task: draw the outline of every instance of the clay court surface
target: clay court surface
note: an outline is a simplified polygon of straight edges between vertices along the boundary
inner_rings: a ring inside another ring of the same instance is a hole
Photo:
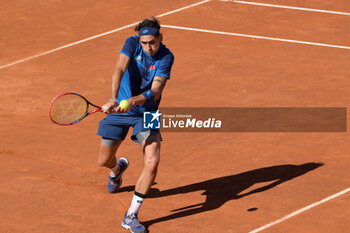
[[[73,126],[63,127],[50,123],[47,112],[51,99],[58,94],[69,91],[80,93],[96,104],[101,105],[110,97],[111,77],[118,54],[126,38],[134,34],[132,24],[152,15],[157,16],[163,25],[164,43],[176,55],[172,76],[165,89],[161,107],[348,107],[350,102],[350,30],[350,3],[346,0],[327,1],[323,0],[274,0],[258,1],[263,3],[332,11],[322,12],[254,5],[229,1],[198,1],[140,1],[85,0],[75,1],[62,0],[38,1],[30,0],[6,1],[1,2],[0,75],[0,146],[0,233],[28,232],[47,233],[79,232],[93,233],[128,232],[119,225],[130,203],[135,183],[143,165],[140,147],[128,138],[121,146],[117,156],[127,156],[132,164],[124,176],[124,188],[117,194],[107,194],[106,185],[108,171],[97,165],[99,138],[96,134],[99,120],[105,116],[98,113]],[[160,167],[156,182],[142,208],[139,216],[151,233],[198,233],[244,233],[255,232],[290,233],[344,233],[350,230],[350,154],[349,132],[299,133],[282,132],[248,133],[239,132],[219,133],[196,133],[164,132]],[[316,43],[308,44],[240,36],[228,33],[235,33]],[[79,41],[96,35],[101,35],[90,40]],[[184,27],[188,29],[178,29],[169,26]],[[119,29],[106,35],[99,34]],[[294,217],[283,219],[291,213]],[[212,30],[207,32],[190,29]]]

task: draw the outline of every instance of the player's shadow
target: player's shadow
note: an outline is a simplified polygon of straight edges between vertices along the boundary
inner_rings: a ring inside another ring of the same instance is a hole
[[[206,195],[206,200],[202,203],[198,203],[188,206],[179,208],[171,211],[172,212],[176,212],[169,215],[144,222],[143,223],[146,228],[153,224],[165,221],[188,216],[216,209],[220,207],[228,201],[237,199],[273,188],[282,183],[302,175],[323,165],[323,163],[306,163],[299,165],[281,165],[262,168],[249,171],[233,175],[213,179],[201,182],[166,190],[160,191],[158,189],[152,188],[147,196],[151,198],[163,197],[168,196],[199,191],[203,189],[202,195]],[[255,184],[263,183],[266,182],[271,182],[264,186],[245,192],[244,191]],[[121,189],[120,191],[132,191],[135,186],[129,186]]]

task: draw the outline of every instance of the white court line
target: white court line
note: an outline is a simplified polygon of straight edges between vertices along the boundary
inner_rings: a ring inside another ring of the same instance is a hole
[[[233,2],[237,3],[253,5],[262,6],[272,7],[279,8],[291,9],[298,10],[316,12],[325,13],[343,15],[350,15],[350,13],[344,12],[333,11],[316,9],[308,8],[296,7],[281,5],[268,4],[264,3],[250,2],[244,1],[226,0],[221,0],[219,1],[229,2]]]
[[[86,38],[69,44],[64,45],[54,49],[44,52],[22,59],[16,61],[5,65],[0,66],[0,69],[2,69],[30,60],[49,54],[50,54],[57,51],[70,47],[98,38],[115,32],[131,27],[137,24],[138,23],[133,23],[110,31]]]
[[[86,42],[91,40],[111,34],[122,30],[136,25],[139,23],[137,22],[128,25],[111,30],[106,32],[89,37],[72,43],[67,44],[51,50],[44,52],[28,57],[21,59],[5,65],[0,66],[0,69],[2,69],[30,60],[61,50],[70,47]],[[178,9],[161,14],[156,16],[157,18],[161,17],[175,13],[189,8],[203,4],[212,0],[203,0],[205,1],[198,2]]]
[[[317,206],[330,200],[340,196],[350,191],[350,187],[346,189],[328,197],[307,206],[291,213],[279,219],[265,225],[261,227],[249,232],[250,233],[256,233],[261,231],[288,219],[301,213],[312,208]]]
[[[186,6],[182,8],[177,9],[163,14],[157,16],[157,17],[161,17],[174,13],[190,8],[196,6],[200,5],[207,2],[212,1],[210,0],[204,0],[206,1],[202,1],[188,6]]]
[[[350,50],[350,46],[344,46],[328,44],[311,42],[295,40],[279,38],[270,37],[253,35],[236,33],[225,32],[209,30],[194,28],[176,26],[168,25],[162,25],[162,27],[169,28],[184,30],[193,31],[203,32],[216,34],[229,35],[234,36],[251,38],[278,41],[285,42],[302,44],[318,46],[336,48],[345,49]]]

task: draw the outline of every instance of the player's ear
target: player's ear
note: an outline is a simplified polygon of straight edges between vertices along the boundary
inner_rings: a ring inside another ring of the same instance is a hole
[[[161,32],[159,35],[160,42],[162,42],[163,38],[163,36]]]

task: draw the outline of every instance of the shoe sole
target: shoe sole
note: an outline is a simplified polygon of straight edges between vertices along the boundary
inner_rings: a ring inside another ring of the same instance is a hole
[[[121,224],[121,226],[125,229],[130,230],[131,233],[135,233],[136,232],[132,231],[131,227],[128,225],[124,223],[124,220]],[[146,231],[145,230],[145,232],[146,232]]]
[[[125,225],[123,221],[121,225],[124,229],[130,230],[131,233],[134,233],[130,227],[126,224]]]

